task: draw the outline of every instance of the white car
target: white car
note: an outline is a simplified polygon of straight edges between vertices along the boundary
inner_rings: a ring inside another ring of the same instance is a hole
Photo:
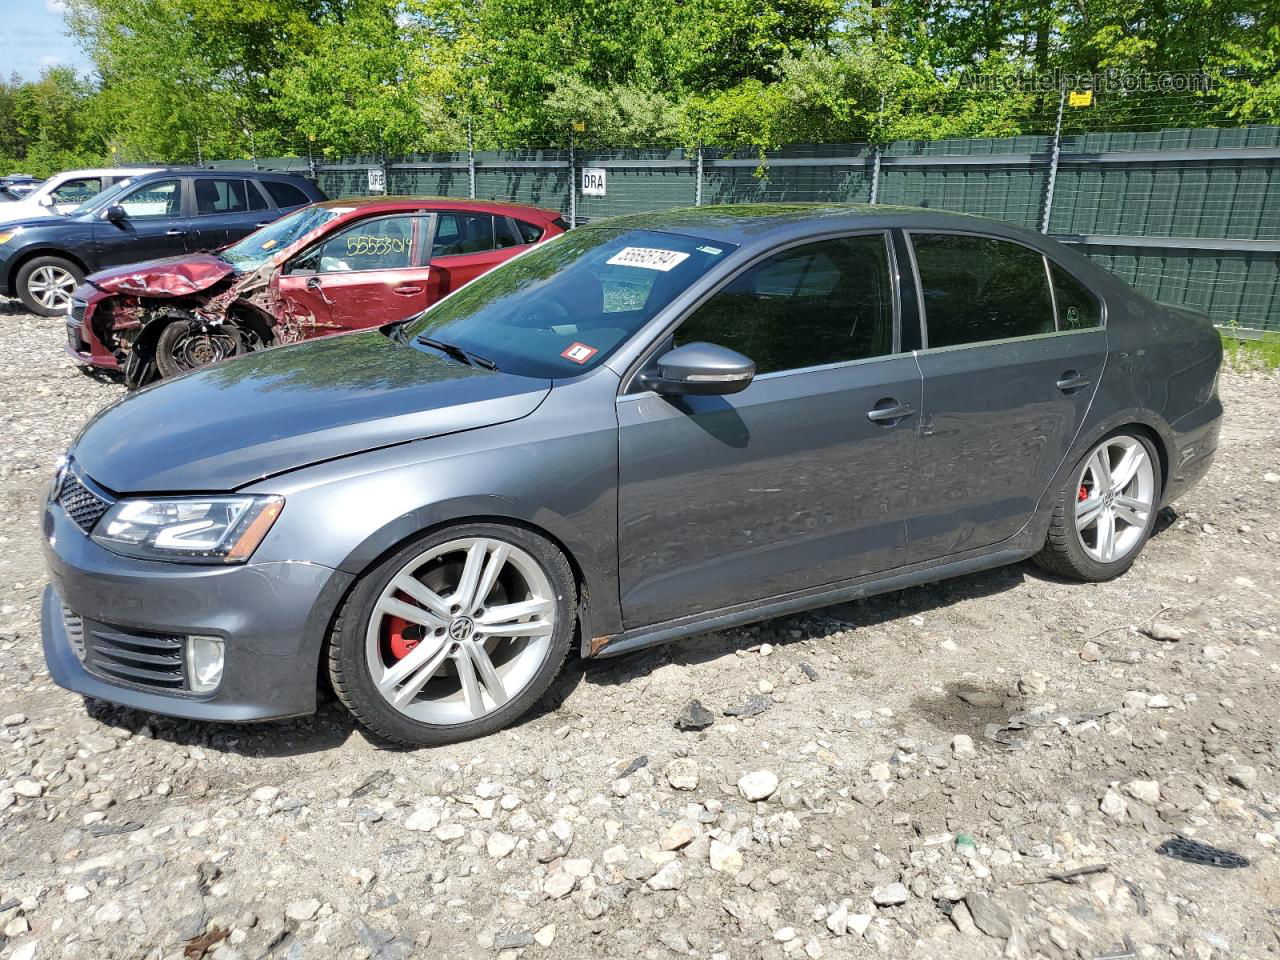
[[[128,167],[75,170],[52,175],[26,196],[16,201],[0,204],[0,223],[68,213],[111,186],[163,168],[140,168]]]

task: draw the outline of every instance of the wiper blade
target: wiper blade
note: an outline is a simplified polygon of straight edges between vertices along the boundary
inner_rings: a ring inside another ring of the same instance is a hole
[[[497,365],[490,359],[466,350],[458,345],[437,340],[424,334],[417,337],[416,342],[431,347],[464,364],[478,367],[492,371],[497,371]]]

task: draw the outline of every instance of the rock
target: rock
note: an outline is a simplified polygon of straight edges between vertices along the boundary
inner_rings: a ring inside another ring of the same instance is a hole
[[[1182,630],[1164,621],[1157,620],[1142,629],[1143,634],[1154,640],[1164,642],[1181,642],[1185,636]]]
[[[1167,709],[1171,707],[1172,703],[1169,697],[1163,694],[1155,694],[1148,697],[1147,706],[1152,709]]]
[[[963,734],[958,734],[953,737],[951,744],[951,749],[954,756],[958,759],[968,759],[976,757],[976,751],[973,740],[970,736]]]
[[[849,912],[847,903],[842,902],[838,907],[827,916],[825,923],[829,931],[835,936],[840,937],[845,935],[847,928]]]
[[[881,782],[885,782],[892,779],[892,773],[889,764],[885,762],[877,762],[870,765],[868,769],[868,774],[873,781]]]
[[[632,785],[630,779],[623,777],[612,782],[611,791],[616,797],[623,798],[629,796],[632,790]]]
[[[428,832],[436,829],[441,820],[440,811],[433,807],[420,807],[412,812],[404,821],[404,827],[409,830],[414,831]]]
[[[501,933],[495,937],[494,946],[496,950],[518,950],[531,946],[534,942],[534,936],[527,931],[520,930]]]
[[[963,900],[953,904],[949,918],[958,931],[964,935],[977,935],[979,932],[966,905]]]
[[[1125,784],[1124,791],[1132,798],[1151,805],[1157,804],[1161,798],[1159,782],[1150,780],[1132,780]]]
[[[1270,472],[1266,472],[1263,477],[1264,482],[1271,484],[1275,484],[1280,483],[1280,473]]]
[[[565,859],[561,865],[563,870],[571,876],[579,879],[583,879],[590,875],[593,865],[592,859],[584,858],[577,858],[575,859]]]
[[[290,902],[285,909],[285,915],[288,919],[300,922],[308,921],[314,917],[321,907],[321,902],[316,897]]]
[[[772,704],[772,700],[765,696],[757,694],[749,695],[741,705],[726,708],[723,712],[725,716],[734,717],[752,717],[764,713]],[[768,684],[770,692],[773,685]],[[768,681],[761,681],[762,686]]]
[[[710,843],[709,858],[711,868],[719,872],[735,875],[742,869],[744,862],[742,853],[732,846],[717,839],[712,839]]]
[[[573,891],[577,884],[577,878],[563,871],[555,871],[544,879],[542,887],[544,894],[553,899],[561,899]]]
[[[1090,641],[1086,641],[1082,646],[1079,652],[1079,656],[1082,661],[1089,662],[1097,662],[1103,660],[1103,652],[1100,646],[1096,642]]]
[[[681,861],[677,859],[669,862],[650,877],[647,881],[647,886],[651,889],[657,891],[677,890],[681,888],[685,880],[685,870]]]
[[[906,903],[910,895],[907,888],[902,882],[895,882],[882,887],[876,887],[872,893],[872,901],[879,906],[894,906]]]
[[[700,772],[697,762],[691,758],[677,758],[668,764],[665,771],[666,779],[673,789],[691,791],[698,788],[700,777]]]
[[[486,842],[486,851],[492,859],[503,859],[513,852],[518,842],[516,837],[502,832],[495,832],[490,834]]]
[[[65,888],[64,895],[68,903],[76,903],[88,899],[90,895],[88,889],[81,885],[77,884],[72,884]]]
[[[1230,768],[1227,772],[1227,777],[1230,782],[1245,790],[1251,790],[1257,782],[1257,771],[1255,767],[1246,765],[1237,765]]]
[[[26,723],[27,719],[26,715],[20,712],[7,715],[0,720],[0,726],[10,727],[19,726]]]
[[[848,933],[856,937],[861,937],[865,935],[873,919],[873,914],[849,914],[847,921],[846,929]]]
[[[94,914],[94,921],[97,923],[118,923],[123,919],[125,911],[123,906],[119,902],[112,901],[99,908]]]
[[[692,699],[685,704],[676,718],[675,725],[677,729],[684,731],[697,731],[705,729],[714,723],[714,716],[696,699]]]
[[[792,927],[787,926],[776,929],[773,933],[773,938],[779,942],[786,943],[794,940],[796,936],[796,930]]]
[[[270,803],[276,799],[280,792],[279,788],[272,786],[264,786],[258,788],[252,792],[251,797],[255,802],[262,804]]]
[[[36,781],[29,779],[19,779],[13,783],[12,789],[18,796],[29,799],[36,799],[43,795],[44,789],[43,785]]]
[[[679,849],[687,845],[695,839],[700,832],[697,825],[687,820],[680,820],[671,825],[662,835],[660,839],[660,847],[665,851],[671,851]]]
[[[820,678],[817,670],[812,665],[802,660],[798,665],[799,669],[810,682],[815,682]]]
[[[10,956],[9,960],[35,960],[40,943],[40,940],[31,940],[17,947]]]
[[[460,839],[465,836],[466,830],[460,823],[449,823],[440,825],[434,832],[434,836],[443,843],[449,843]]]
[[[978,892],[970,892],[965,896],[964,903],[977,929],[994,938],[1007,939],[1012,936],[1012,926],[1007,911],[990,897]]]
[[[1033,671],[1033,672],[1020,678],[1018,682],[1018,689],[1021,694],[1025,696],[1035,696],[1042,695],[1047,690],[1047,678],[1042,674]]]
[[[973,690],[961,690],[956,695],[960,700],[972,706],[983,708],[997,708],[1004,705],[1004,696],[989,691]]]
[[[641,882],[647,881],[658,872],[658,866],[650,860],[644,857],[632,857],[623,868],[623,875],[626,879]]]
[[[543,947],[548,947],[554,942],[557,929],[556,924],[552,923],[544,926],[534,933],[533,938],[536,943]]]
[[[1127,814],[1127,803],[1117,791],[1109,788],[1105,793],[1099,805],[1101,812],[1108,817],[1118,822],[1125,821]]]
[[[763,801],[769,798],[777,790],[779,783],[777,776],[769,770],[761,770],[745,774],[738,780],[737,785],[740,793],[743,798],[751,802]]]

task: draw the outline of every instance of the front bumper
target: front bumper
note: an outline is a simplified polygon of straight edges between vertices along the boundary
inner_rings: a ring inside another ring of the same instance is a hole
[[[77,287],[73,293],[72,308],[67,318],[67,339],[64,348],[68,356],[78,364],[113,370],[122,367],[119,359],[99,339],[93,328],[93,316],[101,302],[107,298],[106,294],[87,282]]]
[[[354,577],[317,564],[277,562],[214,567],[139,561],[117,556],[93,543],[55,502],[47,506],[44,520],[45,550],[51,581],[43,597],[42,632],[44,653],[53,681],[70,691],[145,711],[193,719],[239,722],[268,720],[308,714],[315,711],[319,656],[334,610]],[[86,633],[92,624],[116,635],[215,636],[224,640],[225,666],[222,681],[214,692],[204,695],[106,676],[96,665],[92,652],[83,664],[72,645],[65,612],[69,610],[85,621]]]

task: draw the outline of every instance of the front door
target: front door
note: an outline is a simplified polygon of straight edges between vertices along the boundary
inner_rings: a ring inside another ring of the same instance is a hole
[[[432,268],[420,264],[428,219],[412,213],[368,218],[322,239],[289,263],[276,281],[285,313],[286,341],[380,325],[407,317],[427,307],[433,285]]]
[[[907,551],[912,562],[929,560],[995,544],[1013,536],[1027,522],[1050,481],[1071,448],[1100,379],[1107,351],[1099,301],[1078,280],[1031,248],[1010,241],[967,234],[910,233],[924,306],[927,346],[918,356],[925,385],[916,470],[912,478]]]
[[[93,227],[99,268],[179,255],[188,251],[189,218],[184,211],[181,179],[148,181],[122,196],[118,202],[126,216],[118,221],[99,220]]]
[[[880,233],[795,245],[744,270],[692,313],[658,351],[698,340],[735,348],[756,362],[757,377],[741,394],[674,398],[640,390],[619,397],[619,525],[621,604],[628,629],[882,571],[901,563],[905,545],[905,513],[921,382],[914,357],[897,351],[894,276],[886,236]]]

